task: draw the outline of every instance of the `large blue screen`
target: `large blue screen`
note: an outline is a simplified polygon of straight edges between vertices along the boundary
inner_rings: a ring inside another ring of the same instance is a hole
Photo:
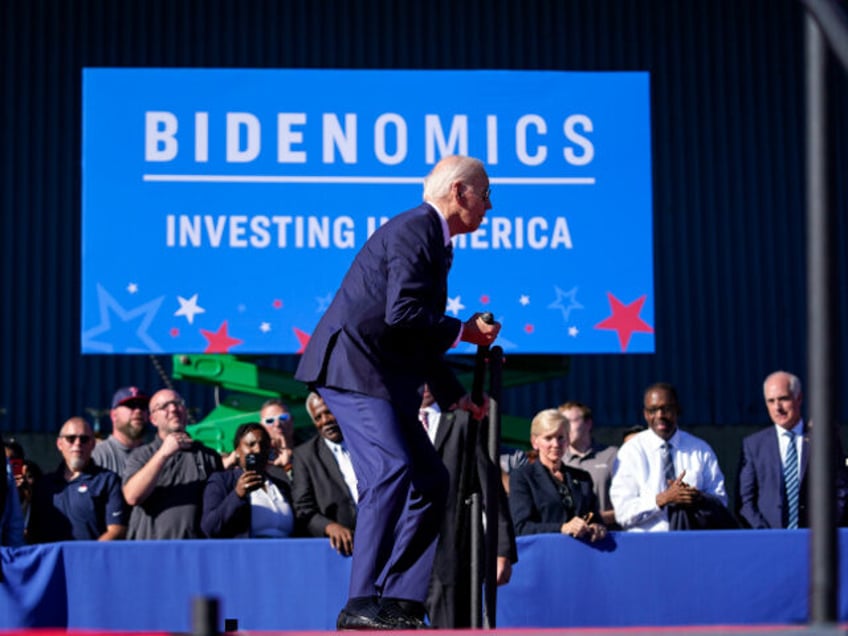
[[[85,68],[83,102],[82,352],[87,353],[197,352],[294,353],[301,351],[357,250],[381,222],[420,203],[423,177],[444,154],[467,154],[483,159],[491,179],[493,208],[475,235],[457,237],[447,312],[463,319],[475,311],[491,311],[504,324],[498,344],[511,353],[653,353],[654,321],[649,77],[647,73],[455,71],[137,69]]]

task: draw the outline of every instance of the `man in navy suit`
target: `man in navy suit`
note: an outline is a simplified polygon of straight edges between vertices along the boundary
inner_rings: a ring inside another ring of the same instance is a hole
[[[807,469],[810,446],[809,441],[810,425],[805,423],[801,414],[802,397],[801,382],[795,375],[784,371],[778,371],[769,375],[764,382],[764,396],[769,415],[774,425],[744,438],[737,482],[737,505],[739,514],[751,528],[785,528],[808,527]],[[795,455],[798,466],[799,485],[797,512],[789,509],[784,476],[784,463],[790,443],[795,445]],[[848,493],[848,479],[841,450],[841,445],[837,445],[837,480],[835,486],[836,507],[835,519],[842,520]]]
[[[440,160],[424,181],[424,203],[391,219],[371,236],[355,258],[334,299],[314,331],[294,376],[317,390],[337,418],[347,443],[358,482],[359,500],[356,534],[354,545],[349,600],[338,616],[338,629],[410,629],[424,627],[424,608],[447,491],[448,473],[418,420],[419,387],[426,382],[442,408],[468,410],[476,419],[485,415],[485,405],[475,405],[444,359],[445,352],[461,340],[478,345],[491,345],[501,325],[485,323],[477,313],[464,323],[445,315],[448,273],[452,257],[451,236],[476,231],[491,206],[489,180],[482,162],[467,156],[449,156]]]

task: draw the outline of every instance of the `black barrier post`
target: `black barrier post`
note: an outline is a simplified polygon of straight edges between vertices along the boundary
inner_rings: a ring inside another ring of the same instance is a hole
[[[482,601],[481,597],[482,585],[480,556],[484,550],[481,524],[482,520],[482,506],[481,495],[478,488],[467,497],[470,503],[471,561],[470,584],[470,627],[479,629],[482,625]],[[471,398],[476,405],[484,404],[484,385],[489,353],[489,347],[485,345],[478,345],[475,361]],[[470,475],[475,474],[478,439],[478,422],[469,417],[469,425],[473,427],[469,432],[467,445],[465,466]],[[488,324],[493,324],[494,318],[491,313],[487,312],[481,315],[481,319]],[[469,479],[468,485],[472,484],[474,479]]]
[[[836,227],[830,202],[827,94],[827,51],[822,26],[826,23],[830,29],[840,25],[839,11],[830,15],[822,9],[833,9],[831,2],[808,2],[805,17],[806,151],[807,267],[808,294],[807,307],[808,402],[810,406],[810,420],[816,425],[812,436],[808,471],[810,499],[810,579],[809,602],[811,622],[816,625],[834,625],[837,621],[838,579],[838,547],[833,490],[835,479],[834,446],[838,438],[833,416],[838,385],[834,352],[838,341],[837,310],[833,293],[835,282]],[[836,39],[844,41],[844,19],[843,33]]]
[[[219,636],[218,626],[219,606],[218,599],[210,597],[196,597],[192,599],[192,636]]]
[[[489,395],[490,400],[488,433],[487,434],[489,463],[487,464],[486,511],[486,535],[485,539],[486,553],[485,600],[485,627],[491,629],[496,628],[497,582],[497,552],[499,540],[499,510],[500,450],[500,403],[502,388],[503,349],[499,346],[491,348],[489,359],[490,383]]]

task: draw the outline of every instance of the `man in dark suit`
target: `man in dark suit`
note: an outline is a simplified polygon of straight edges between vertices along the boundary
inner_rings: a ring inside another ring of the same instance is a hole
[[[293,467],[294,505],[298,520],[309,535],[317,537],[329,537],[332,547],[345,556],[350,556],[353,548],[353,534],[356,521],[357,503],[356,479],[342,433],[335,418],[320,395],[312,391],[306,399],[306,408],[318,432],[316,437],[294,448]]]
[[[464,323],[446,315],[447,277],[452,255],[451,236],[476,231],[491,206],[488,176],[481,161],[464,156],[448,156],[439,161],[424,182],[424,203],[391,219],[371,236],[355,258],[334,299],[311,336],[294,377],[317,389],[338,419],[351,455],[359,486],[358,534],[368,539],[354,544],[349,600],[336,622],[340,629],[397,629],[422,627],[425,601],[445,501],[448,474],[418,420],[419,387],[427,382],[438,401],[446,410],[455,405],[481,419],[486,406],[475,405],[444,359],[444,353],[460,340],[479,345],[491,345],[501,326],[484,322],[478,313]]]
[[[498,501],[497,547],[497,585],[507,584],[510,578],[512,565],[518,560],[513,526],[509,511],[509,503],[500,475],[500,469],[489,459],[484,431],[472,436],[473,427],[469,426],[469,414],[465,411],[441,412],[425,384],[420,413],[421,421],[449,473],[449,485],[446,508],[438,543],[426,606],[431,625],[441,629],[471,628],[471,525],[470,509],[465,500],[471,492],[481,492],[483,502],[487,500],[489,470],[495,475]],[[484,559],[481,553],[479,562],[483,565]]]
[[[764,396],[769,415],[774,425],[744,438],[737,482],[737,512],[751,528],[789,528],[808,527],[807,469],[810,449],[810,425],[805,423],[801,415],[802,395],[801,381],[796,376],[783,370],[769,374],[764,383]],[[837,445],[837,477],[833,493],[836,498],[835,519],[842,520],[848,496],[848,478],[841,450],[841,445]],[[783,469],[790,458],[796,467],[788,473]],[[791,494],[793,482],[798,484],[795,496]]]

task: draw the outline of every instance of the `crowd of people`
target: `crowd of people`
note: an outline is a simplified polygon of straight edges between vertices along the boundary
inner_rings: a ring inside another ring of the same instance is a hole
[[[490,180],[480,159],[455,155],[441,158],[424,180],[423,202],[391,219],[372,234],[355,257],[334,298],[311,335],[294,376],[312,390],[305,404],[316,429],[315,439],[294,447],[292,418],[284,403],[274,399],[263,405],[258,421],[238,428],[231,452],[221,455],[188,436],[186,404],[174,390],[163,389],[148,397],[134,386],[117,390],[112,401],[112,436],[98,445],[87,421],[75,416],[62,425],[56,443],[62,459],[56,470],[41,477],[10,444],[8,481],[0,481],[0,543],[17,546],[26,541],[324,536],[336,552],[352,556],[349,596],[337,619],[338,629],[414,629],[425,627],[425,613],[436,627],[469,627],[468,581],[469,527],[483,520],[471,518],[464,501],[476,489],[492,509],[498,501],[497,584],[507,584],[518,557],[514,534],[561,533],[581,542],[605,542],[609,530],[652,531],[745,527],[798,528],[808,525],[807,467],[812,426],[802,418],[801,380],[781,370],[767,376],[763,395],[773,425],[743,440],[735,506],[729,506],[724,475],[712,447],[678,427],[681,406],[675,386],[655,383],[643,392],[644,426],[629,431],[618,449],[594,441],[591,408],[574,400],[539,412],[531,422],[528,453],[505,450],[500,459],[501,481],[485,478],[498,470],[486,453],[485,435],[472,433],[488,412],[487,396],[468,394],[443,354],[460,342],[489,347],[499,335],[500,323],[478,312],[464,322],[445,314],[448,276],[453,262],[453,237],[477,231],[492,206]],[[840,444],[833,493],[837,519],[844,520],[848,478]],[[155,431],[152,441],[144,436],[149,423]]]
[[[149,396],[133,386],[114,393],[111,412],[112,432],[106,440],[96,440],[90,423],[82,417],[70,417],[60,428],[55,442],[61,459],[53,471],[42,472],[16,441],[5,444],[6,479],[2,497],[2,545],[74,540],[153,539],[324,536],[340,555],[352,555],[359,502],[356,476],[341,428],[323,398],[313,391],[305,401],[316,435],[294,448],[292,416],[283,401],[271,400],[262,407],[259,421],[241,425],[234,435],[232,452],[220,454],[192,439],[186,431],[187,409],[178,393],[166,388]],[[681,404],[674,386],[658,382],[644,390],[644,425],[626,431],[620,447],[603,445],[594,440],[591,408],[575,400],[541,411],[531,420],[528,452],[513,453],[499,469],[508,473],[498,494],[502,498],[497,578],[505,584],[516,558],[514,535],[557,532],[588,542],[602,541],[609,530],[638,531],[735,528],[796,528],[808,526],[807,472],[811,426],[802,416],[801,381],[794,375],[780,370],[767,376],[763,387],[765,404],[773,425],[743,439],[735,505],[730,506],[723,472],[715,452],[706,442],[678,428]],[[431,616],[447,625],[468,625],[468,616],[456,616],[468,604],[444,602],[458,589],[456,559],[468,533],[455,512],[461,501],[469,413],[461,410],[442,413],[425,385],[419,415],[423,430],[448,469],[451,482],[432,587],[444,586],[451,593],[435,595],[428,603]],[[833,494],[837,520],[845,517],[848,482],[844,459],[840,448]],[[486,462],[483,444],[478,442],[475,463]],[[481,471],[475,484],[486,483]]]

